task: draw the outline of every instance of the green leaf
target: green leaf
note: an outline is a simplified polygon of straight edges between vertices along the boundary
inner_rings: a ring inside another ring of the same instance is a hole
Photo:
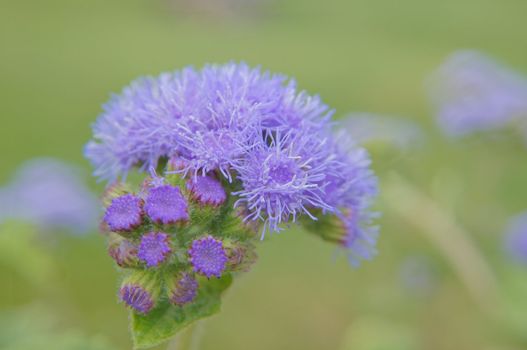
[[[172,305],[165,299],[161,301],[159,306],[146,315],[132,313],[131,324],[132,335],[135,349],[141,349],[151,347],[166,341],[175,335],[184,328],[196,321],[214,315],[220,311],[221,303],[221,294],[232,284],[232,279],[231,275],[225,275],[219,279],[214,278],[209,280],[203,279],[199,281],[200,285],[199,291],[195,301],[188,305],[181,307]]]

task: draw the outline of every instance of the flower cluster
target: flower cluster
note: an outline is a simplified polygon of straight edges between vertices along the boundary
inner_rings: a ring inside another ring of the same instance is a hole
[[[377,181],[371,169],[368,153],[349,139],[349,135],[335,133],[331,110],[317,97],[298,90],[293,80],[242,64],[230,63],[225,65],[208,65],[199,71],[189,67],[181,71],[137,80],[109,102],[94,127],[94,139],[86,145],[85,154],[95,167],[95,174],[111,183],[106,196],[104,226],[110,233],[110,254],[119,266],[137,271],[122,284],[121,299],[138,313],[146,314],[155,307],[158,296],[163,294],[172,304],[181,306],[200,296],[203,281],[247,270],[255,258],[254,245],[259,233],[276,232],[297,221],[324,239],[335,243],[346,250],[353,266],[374,256],[377,232],[369,206],[377,191]],[[135,192],[121,182],[134,167],[139,170],[150,170],[150,175]],[[156,275],[155,287],[145,278],[135,275],[146,271]]]
[[[429,87],[430,97],[437,110],[437,116],[440,126],[449,134],[455,136],[461,136],[477,131],[493,129],[507,125],[521,117],[527,117],[527,78],[481,53],[474,51],[461,51],[452,54],[432,76],[429,80]]]
[[[120,293],[121,300],[138,313],[147,314],[156,306],[162,289],[167,291],[166,298],[175,305],[180,306],[193,302],[198,293],[200,276],[205,278],[218,277],[236,271],[236,266],[228,262],[233,260],[250,265],[255,261],[254,247],[247,249],[249,241],[254,238],[254,231],[248,230],[233,208],[229,210],[224,209],[223,214],[230,217],[231,222],[236,228],[236,232],[232,232],[227,228],[217,231],[217,224],[219,212],[215,212],[218,204],[223,203],[216,198],[202,197],[193,192],[194,185],[204,181],[213,183],[216,193],[220,192],[224,202],[226,198],[223,186],[219,180],[209,174],[206,180],[198,178],[184,179],[178,175],[170,175],[163,179],[163,184],[152,185],[154,179],[148,178],[137,193],[133,193],[122,185],[111,186],[105,194],[106,210],[103,220],[103,226],[110,238],[109,247],[109,254],[121,268],[131,271],[124,281]]]

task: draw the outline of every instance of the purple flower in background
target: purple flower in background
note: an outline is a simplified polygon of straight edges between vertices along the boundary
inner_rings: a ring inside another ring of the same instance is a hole
[[[152,232],[146,234],[142,236],[137,255],[139,259],[146,263],[147,267],[152,267],[157,266],[166,260],[171,251],[169,239],[169,235],[165,233],[156,232]]]
[[[527,117],[527,78],[483,54],[476,51],[460,51],[452,54],[432,76],[428,82],[430,98],[437,111],[438,122],[445,132],[454,136],[460,136],[482,130],[487,130],[502,127],[521,117]]]
[[[191,192],[193,197],[198,201],[203,204],[209,204],[215,206],[220,205],[226,200],[227,196],[225,190],[222,185],[220,181],[210,174],[206,176],[197,176],[190,179],[187,183],[187,187]]]
[[[145,210],[148,215],[153,221],[165,224],[169,224],[188,220],[188,211],[186,199],[183,196],[179,188],[168,185],[162,186],[150,189],[150,190],[146,199]]]
[[[181,306],[189,303],[193,301],[197,295],[198,283],[195,278],[188,273],[185,272],[178,276],[177,276],[172,287],[169,292],[169,298],[170,302],[176,305]]]
[[[73,166],[52,158],[38,158],[26,162],[16,171],[11,182],[6,186],[0,189],[0,221],[11,219],[22,220],[32,223],[47,231],[62,229],[78,233],[84,233],[96,227],[98,214],[98,202],[96,197],[88,188],[84,182],[80,170]]]
[[[133,284],[126,284],[121,287],[119,294],[121,300],[126,304],[137,312],[142,314],[146,314],[151,311],[154,306],[154,301],[152,295],[145,289],[142,286]]]
[[[394,146],[400,149],[407,149],[422,143],[424,139],[423,131],[418,124],[409,120],[390,116],[379,115],[368,113],[350,113],[339,124],[342,128],[353,140],[359,144],[364,144],[372,142],[384,142]]]
[[[509,256],[514,259],[522,263],[527,264],[527,213],[523,213],[514,217],[509,221],[507,229],[504,238],[504,243],[505,249]]]
[[[141,224],[143,212],[143,200],[134,195],[130,194],[126,194],[113,199],[111,203],[106,210],[103,220],[112,231],[129,231]]]
[[[228,259],[221,240],[216,239],[211,236],[207,236],[193,241],[188,251],[190,263],[193,265],[194,271],[209,278],[212,276],[220,277],[225,268]]]

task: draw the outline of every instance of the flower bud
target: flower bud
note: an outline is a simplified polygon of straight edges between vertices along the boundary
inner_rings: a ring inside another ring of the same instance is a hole
[[[137,246],[130,241],[116,234],[111,234],[109,243],[108,252],[110,256],[114,259],[118,266],[125,268],[133,268],[139,266],[139,261],[137,256],[138,250]]]
[[[227,195],[220,181],[215,177],[211,175],[204,176],[196,176],[191,178],[187,183],[187,188],[190,192],[193,199],[197,202],[203,205],[219,206],[224,203],[227,198]]]
[[[170,246],[170,237],[168,234],[160,232],[151,232],[142,236],[137,255],[140,260],[146,263],[146,267],[152,267],[157,266],[166,261],[172,250]]]
[[[188,221],[189,217],[188,212],[188,208],[186,200],[183,196],[179,188],[170,185],[158,186],[160,187],[151,188],[146,199],[145,210],[148,216],[155,222],[162,224],[172,224],[183,221]]]
[[[238,271],[245,272],[249,271],[253,263],[257,260],[257,256],[254,245],[248,242],[241,243],[229,240],[225,240],[224,245],[227,257],[227,269],[231,271]]]
[[[209,278],[212,276],[220,277],[226,267],[227,257],[222,241],[215,238],[209,235],[195,240],[192,242],[191,246],[188,250],[189,260],[194,269],[195,272]]]
[[[161,280],[157,273],[149,271],[134,271],[122,283],[119,293],[119,298],[129,307],[139,314],[148,314],[157,305],[162,287]]]
[[[115,198],[111,202],[111,203],[107,208],[103,220],[107,224],[111,231],[118,232],[129,232],[141,225],[143,214],[143,200],[132,194],[126,194]]]
[[[168,296],[171,303],[178,306],[182,306],[186,304],[191,303],[195,298],[197,294],[198,287],[198,283],[192,274],[185,272],[181,272],[172,275],[166,279],[167,285]]]

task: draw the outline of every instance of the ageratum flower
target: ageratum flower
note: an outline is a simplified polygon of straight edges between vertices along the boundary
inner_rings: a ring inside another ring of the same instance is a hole
[[[331,212],[334,208],[327,203],[323,197],[326,177],[330,175],[326,172],[331,168],[331,163],[335,162],[335,155],[327,148],[327,138],[317,139],[311,135],[291,132],[283,135],[279,132],[274,135],[270,132],[249,151],[246,159],[235,167],[243,186],[243,190],[233,193],[241,198],[234,205],[245,205],[250,212],[246,219],[250,220],[263,219],[272,231],[280,231],[279,225],[283,222],[295,221],[297,216],[304,214],[316,219],[310,212],[310,208],[320,208]]]
[[[437,120],[446,133],[453,136],[461,136],[474,132],[502,127],[521,117],[527,117],[527,77],[514,71],[489,57],[484,54],[474,51],[460,51],[452,54],[431,77],[428,82],[430,98],[437,111]]]
[[[378,234],[378,228],[372,223],[378,215],[371,211],[370,207],[377,194],[378,187],[377,180],[370,168],[370,160],[365,149],[354,146],[344,131],[337,134],[333,141],[326,145],[335,158],[335,161],[329,164],[323,184],[323,197],[327,204],[335,208],[333,212],[326,213],[322,210],[326,217],[322,222],[329,223],[329,227],[323,224],[312,227],[320,237],[326,240],[337,243],[345,250],[351,265],[358,266],[363,259],[370,260],[376,253],[376,245]]]
[[[115,95],[104,107],[104,111],[93,127],[94,139],[85,146],[85,155],[95,166],[95,175],[102,179],[113,181],[120,176],[124,177],[133,166],[139,165],[140,169],[145,170],[156,166],[159,158],[173,154],[178,150],[178,134],[173,131],[182,120],[195,113],[199,97],[197,93],[200,83],[199,76],[191,67],[178,72],[163,74],[155,78],[151,77],[140,78],[124,89],[120,95]]]
[[[126,277],[120,296],[132,309],[134,340],[138,348],[167,339],[188,323],[216,312],[221,295],[238,273],[247,272],[256,259],[255,243],[266,230],[278,231],[297,221],[322,238],[345,249],[352,264],[374,256],[377,236],[370,204],[377,191],[377,182],[370,168],[370,160],[366,151],[344,136],[336,135],[330,118],[333,112],[320,98],[299,90],[293,80],[242,64],[230,63],[225,65],[208,65],[199,71],[191,68],[157,77],[137,80],[120,95],[113,98],[94,127],[94,139],[86,146],[86,155],[96,167],[95,174],[113,183],[133,169],[149,172],[138,186],[125,183],[110,186],[104,202],[107,207],[107,222],[114,214],[112,201],[126,194],[142,199],[141,221],[126,221],[125,228],[131,227],[131,232],[108,235],[119,238],[110,244],[110,252],[119,266],[126,268]],[[135,210],[124,210],[125,214]]]
[[[160,158],[176,154],[188,160],[186,170],[207,172],[217,168],[229,179],[229,167],[236,162],[259,135],[262,127],[290,129],[320,129],[328,124],[331,113],[318,97],[303,92],[297,93],[295,82],[281,75],[273,75],[258,68],[253,69],[244,64],[229,63],[225,65],[207,65],[200,72],[189,67],[180,72],[166,73],[156,78],[149,77],[136,80],[119,95],[113,97],[94,126],[94,139],[85,147],[85,155],[95,165],[95,176],[112,181],[125,174],[136,165],[142,170],[155,166]]]

